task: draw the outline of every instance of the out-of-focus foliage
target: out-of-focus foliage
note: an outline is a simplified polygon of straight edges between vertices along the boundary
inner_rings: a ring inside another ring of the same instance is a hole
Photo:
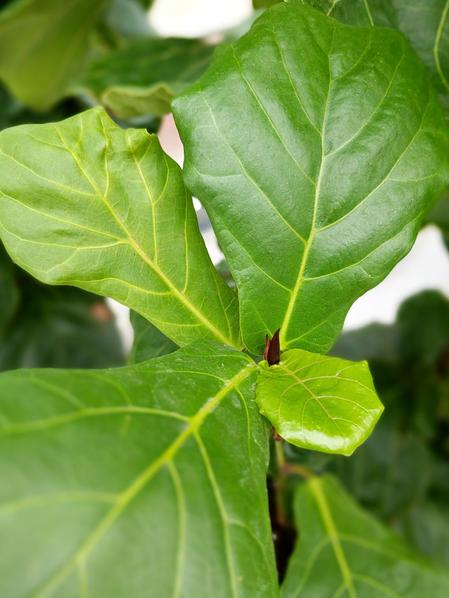
[[[104,300],[96,296],[68,287],[49,287],[41,284],[14,265],[1,247],[0,256],[0,370],[35,367],[61,367],[84,368],[120,366],[124,363],[124,350],[110,310]]]

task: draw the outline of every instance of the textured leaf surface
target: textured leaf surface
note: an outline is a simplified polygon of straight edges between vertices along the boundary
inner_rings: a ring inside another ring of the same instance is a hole
[[[174,101],[174,112],[185,145],[187,184],[207,209],[238,286],[241,305],[241,325],[245,344],[254,352],[261,353],[264,336],[280,327],[282,349],[297,347],[325,353],[336,339],[349,306],[361,294],[378,283],[410,249],[424,214],[447,182],[449,147],[443,119],[424,69],[401,35],[389,30],[347,27],[306,6],[281,4],[266,11],[241,40],[217,54],[211,67],[197,84]]]
[[[409,550],[400,539],[360,508],[333,478],[312,478],[308,483],[302,486],[296,496],[295,507],[296,521],[302,533],[290,563],[282,594],[286,598],[302,596],[317,598],[333,596],[377,598],[382,596],[416,598],[427,596],[445,598],[449,591],[449,578],[445,572]]]
[[[78,85],[83,89],[119,118],[127,118],[151,114],[160,115],[170,112],[172,98],[201,75],[210,61],[213,48],[200,41],[187,39],[149,39],[137,41],[92,63]]]
[[[104,0],[100,0],[93,3],[89,0],[20,0],[11,3],[0,12],[0,78],[4,80],[16,96],[27,105],[40,110],[48,108],[57,100],[64,95],[68,81],[77,73],[89,49],[88,39],[100,12],[108,3]]]
[[[0,136],[0,233],[9,253],[17,263],[43,282],[54,284],[71,284],[102,295],[113,297],[148,318],[179,345],[204,337],[212,337],[225,344],[238,345],[238,321],[236,297],[214,269],[201,237],[191,199],[184,186],[180,169],[161,149],[157,138],[137,129],[122,130],[98,107],[57,124],[22,126],[3,131]]]
[[[174,352],[177,348],[176,344],[169,339],[154,326],[144,318],[135,312],[131,312],[130,318],[134,334],[134,339],[129,359],[129,363],[139,363],[157,357]]]
[[[418,54],[428,67],[447,108],[449,104],[449,3],[445,0],[297,0],[289,0],[294,3],[313,6],[321,10],[326,14],[348,24],[358,25],[388,27],[400,30],[407,37]]]
[[[356,363],[341,359],[314,354],[296,349],[284,353],[279,364],[270,367],[265,361],[260,364],[260,372],[257,384],[257,402],[262,414],[268,418],[275,428],[277,433],[289,442],[303,448],[350,455],[371,433],[383,409],[375,391],[367,362]]]
[[[253,400],[255,367],[248,357],[208,344],[125,369],[71,372],[34,370],[3,374],[0,378],[0,401],[2,416],[0,435],[0,476],[9,482],[1,485],[0,522],[1,535],[0,592],[2,596],[144,596],[188,596],[203,597],[258,596],[270,598],[277,594],[265,482],[268,453],[266,428]]]

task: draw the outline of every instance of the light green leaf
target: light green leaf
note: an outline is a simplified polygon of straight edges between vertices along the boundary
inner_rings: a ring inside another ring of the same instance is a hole
[[[401,35],[387,29],[347,27],[310,8],[282,3],[264,12],[246,36],[217,54],[211,67],[196,85],[175,100],[173,107],[186,152],[185,172],[188,186],[207,208],[239,290],[243,339],[250,351],[261,353],[266,332],[271,335],[280,327],[282,349],[297,347],[325,353],[338,336],[346,313],[355,299],[382,280],[412,246],[423,217],[449,180],[449,144],[444,121],[424,68]]]
[[[222,598],[256,596],[271,598],[278,594],[265,487],[269,435],[253,399],[256,366],[244,355],[205,343],[147,363],[116,370],[81,371],[33,370],[0,375],[0,403],[3,416],[0,432],[0,471],[3,482],[0,489],[0,533],[7,541],[0,544],[0,593],[11,598],[28,595],[49,596],[182,596]]]
[[[172,99],[201,75],[210,61],[214,47],[197,40],[183,39],[159,39],[149,38],[137,41],[92,63],[78,84],[81,90],[91,95],[119,118],[128,118],[151,114],[160,115],[170,112]]]
[[[68,83],[72,76],[78,73],[89,50],[89,37],[100,13],[107,4],[106,0],[93,1],[89,0],[18,0],[11,3],[0,12],[0,77],[21,101],[38,110],[48,109],[51,105],[64,95]]]
[[[342,596],[366,598],[393,597],[421,598],[428,596],[434,598],[445,598],[449,592],[449,578],[444,571],[413,552],[402,541],[370,515],[362,510],[333,478],[314,478],[301,487],[296,495],[295,506],[296,521],[301,531],[298,543],[290,563],[281,594],[286,598],[300,597],[327,598],[331,596]]]
[[[284,353],[279,364],[271,366],[265,361],[260,364],[260,373],[258,378],[256,399],[262,414],[266,416],[273,425],[277,433],[290,443],[303,448],[347,455],[351,455],[356,448],[366,440],[371,433],[383,410],[374,387],[367,362],[352,362],[338,358],[319,355],[296,349]]]
[[[237,303],[235,293],[228,288],[212,265],[201,237],[191,199],[184,186],[180,169],[161,149],[157,137],[136,129],[121,130],[100,107],[55,124],[21,126],[3,131],[0,136],[0,233],[8,251],[15,261],[39,280],[51,284],[69,284],[116,299],[143,315],[180,346],[203,337],[214,338],[225,344],[239,346]]]
[[[129,358],[129,363],[138,363],[164,355],[171,353],[177,349],[177,346],[154,326],[144,318],[135,312],[131,312],[130,318],[134,333],[134,339],[133,344]]]

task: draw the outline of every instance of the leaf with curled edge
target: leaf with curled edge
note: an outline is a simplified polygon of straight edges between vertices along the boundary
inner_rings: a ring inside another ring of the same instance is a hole
[[[348,27],[311,8],[295,4],[282,3],[264,12],[245,36],[216,55],[210,68],[198,83],[175,99],[173,108],[186,152],[185,170],[187,185],[206,207],[238,287],[243,341],[252,352],[261,354],[265,335],[271,335],[280,327],[281,349],[301,348],[324,353],[334,344],[352,301],[380,282],[412,246],[425,213],[449,181],[449,142],[444,119],[425,69],[401,34],[388,29]]]
[[[345,596],[349,598],[366,598],[393,597],[422,598],[427,595],[436,598],[445,598],[449,592],[449,577],[446,570],[409,548],[396,534],[376,520],[373,516],[361,509],[335,479],[328,477],[321,478],[313,477],[299,488],[295,498],[295,519],[301,532],[281,590],[282,598]]]
[[[95,108],[58,123],[14,127],[0,133],[0,235],[11,257],[22,267],[41,281],[51,284],[70,284],[101,295],[112,297],[141,314],[180,346],[202,338],[209,338],[240,348],[237,299],[213,267],[201,236],[191,198],[184,186],[180,169],[162,150],[156,136],[139,129],[121,130],[101,108]]]
[[[33,370],[0,374],[0,476],[0,536],[8,540],[0,544],[0,594],[13,598],[26,595],[53,596],[186,596],[224,598],[254,596],[272,598],[278,594],[266,489],[268,454],[268,433],[253,398],[257,367],[248,356],[210,343],[198,343],[167,356],[126,368],[91,371]]]
[[[265,361],[260,364],[260,371],[257,383],[256,399],[262,414],[266,416],[273,425],[277,433],[287,441],[302,448],[346,455],[351,455],[356,448],[368,438],[383,411],[383,407],[376,393],[367,362],[353,362],[338,358],[325,356],[294,349],[284,353],[279,364],[271,366]]]

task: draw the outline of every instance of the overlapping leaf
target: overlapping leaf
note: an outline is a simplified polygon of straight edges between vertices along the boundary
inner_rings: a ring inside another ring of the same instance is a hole
[[[443,118],[424,69],[402,36],[390,30],[347,27],[308,7],[283,3],[264,12],[247,35],[218,55],[200,82],[173,102],[175,114],[185,146],[187,184],[206,206],[238,286],[241,305],[241,325],[245,343],[253,352],[261,352],[265,333],[273,334],[280,326],[282,349],[297,347],[324,353],[333,344],[350,305],[361,294],[378,283],[412,246],[423,215],[448,182],[449,145]]]
[[[9,482],[0,486],[0,526],[2,541],[0,548],[0,594],[12,598],[31,594],[45,596],[145,596],[245,597],[256,596],[272,598],[277,592],[265,483],[268,454],[267,431],[252,399],[255,365],[244,355],[205,344],[194,349],[187,348],[169,356],[123,369],[82,372],[28,370],[0,375],[0,473]]]
[[[101,11],[107,4],[106,0],[100,0],[93,3],[89,0],[20,0],[11,3],[0,12],[0,77],[21,101],[36,109],[43,110],[48,108],[65,93],[70,78],[78,72],[89,50],[88,39]]]
[[[321,597],[340,596],[372,598],[399,596],[410,598],[429,596],[436,598],[445,598],[449,592],[449,577],[445,571],[435,566],[406,547],[402,541],[360,508],[333,478],[313,478],[300,488],[295,501],[296,520],[301,532],[295,552],[291,560],[281,594],[286,598],[305,596]]]
[[[370,435],[383,410],[374,388],[367,362],[356,363],[341,359],[314,354],[296,349],[284,353],[279,364],[269,367],[266,361],[261,364],[257,385],[257,402],[261,411],[272,423],[277,433],[289,442],[299,447],[333,453],[349,455]]]
[[[172,98],[201,75],[210,61],[213,47],[197,40],[183,39],[163,39],[147,38],[135,42],[92,63],[78,83],[79,87],[87,92],[119,118],[128,118],[151,114],[160,115],[170,112]]]
[[[179,167],[161,150],[157,137],[148,135],[144,130],[123,130],[114,124],[102,109],[96,108],[56,124],[22,126],[6,130],[0,136],[0,234],[12,258],[37,278],[49,284],[71,284],[96,293],[115,298],[148,318],[179,345],[204,337],[212,337],[226,344],[239,346],[238,320],[236,298],[213,267],[200,234],[190,196],[186,192]]]

